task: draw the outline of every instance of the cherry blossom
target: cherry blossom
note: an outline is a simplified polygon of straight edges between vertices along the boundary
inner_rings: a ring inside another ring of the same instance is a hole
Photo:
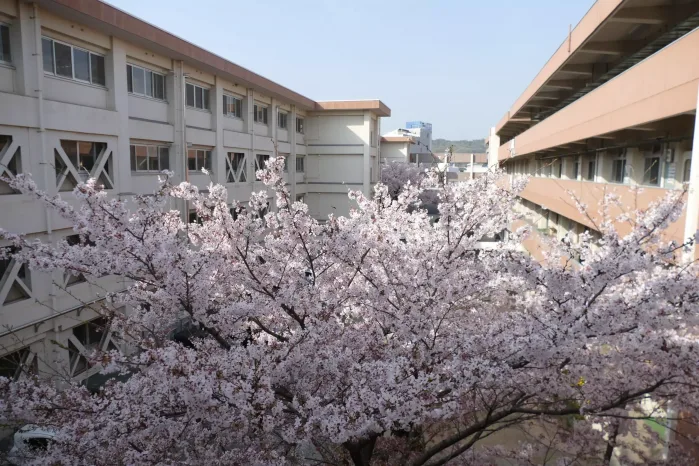
[[[491,464],[500,456],[539,464],[549,451],[557,455],[546,464],[603,464],[622,439],[641,458],[646,452],[637,445],[659,444],[661,439],[645,440],[639,420],[668,416],[644,412],[640,405],[650,398],[659,411],[697,413],[697,303],[699,295],[696,266],[674,262],[683,245],[664,242],[661,231],[682,214],[682,192],[670,193],[662,202],[628,216],[633,231],[620,237],[608,215],[599,226],[603,239],[551,241],[543,263],[531,259],[521,247],[528,229],[517,229],[495,248],[481,249],[479,240],[509,228],[518,219],[514,208],[526,179],[506,186],[495,172],[468,182],[445,184],[439,194],[440,221],[434,224],[420,205],[421,187],[411,182],[395,192],[390,185],[377,185],[372,199],[353,191],[349,197],[358,206],[347,217],[311,218],[306,204],[292,201],[282,179],[283,159],[276,158],[258,175],[276,195],[275,208],[264,216],[268,192],[253,193],[246,210],[230,205],[225,187],[211,184],[206,193],[187,183],[172,185],[166,176],[158,193],[125,201],[111,197],[92,180],[75,188],[80,207],[40,192],[28,176],[18,175],[11,186],[41,201],[71,222],[84,240],[82,244],[50,246],[3,230],[0,235],[20,248],[14,255],[37,271],[67,270],[91,278],[113,276],[124,279],[126,290],[106,295],[103,313],[111,319],[112,331],[133,349],[125,355],[115,351],[88,355],[107,372],[121,375],[94,394],[76,384],[39,377],[0,382],[0,415],[4,424],[52,426],[57,431],[54,445],[26,461],[35,464],[325,464],[388,465]],[[167,338],[172,325],[186,318],[199,330],[186,344]],[[185,199],[202,222],[187,224],[171,206]],[[486,441],[516,430],[531,434],[520,443]]]

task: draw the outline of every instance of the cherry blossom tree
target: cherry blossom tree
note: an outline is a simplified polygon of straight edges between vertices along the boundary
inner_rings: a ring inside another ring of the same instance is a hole
[[[414,187],[421,188],[419,199],[424,203],[435,204],[439,202],[439,197],[435,190],[438,184],[439,173],[435,170],[431,170],[412,163],[392,162],[381,166],[381,181],[386,187],[389,195],[393,200],[397,200],[401,192],[409,185]]]
[[[26,460],[36,464],[321,464],[390,465],[493,464],[495,458],[514,458],[522,464],[606,464],[621,441],[648,465],[644,446],[659,443],[636,427],[642,420],[660,417],[640,408],[649,396],[657,410],[667,412],[669,403],[687,413],[697,413],[697,267],[693,264],[680,266],[673,260],[683,245],[663,242],[662,230],[682,214],[682,193],[672,193],[656,206],[627,215],[633,231],[620,237],[608,216],[598,224],[604,238],[594,243],[587,234],[579,241],[552,242],[545,262],[536,262],[521,251],[527,229],[518,229],[495,249],[479,250],[478,240],[507,228],[517,219],[513,209],[524,180],[504,187],[493,173],[469,182],[446,185],[440,195],[440,221],[433,226],[419,204],[420,189],[411,183],[393,199],[385,185],[378,185],[372,200],[355,191],[349,195],[358,207],[347,216],[315,221],[304,203],[291,201],[281,176],[283,160],[275,159],[259,175],[276,195],[276,207],[263,218],[256,213],[266,206],[267,192],[253,194],[247,209],[229,205],[225,187],[212,184],[205,194],[187,183],[172,186],[167,179],[155,196],[138,196],[129,202],[112,198],[93,181],[75,188],[80,208],[38,191],[29,177],[17,176],[11,186],[39,199],[69,221],[84,240],[81,244],[52,246],[3,231],[2,236],[17,245],[16,258],[41,271],[65,270],[90,277],[117,276],[129,284],[123,292],[107,294],[103,311],[115,333],[132,345],[130,355],[113,351],[88,355],[108,373],[124,375],[92,394],[83,386],[39,377],[0,381],[0,414],[5,425],[33,424],[55,428],[56,440],[48,450]],[[185,345],[167,338],[167,328],[184,316],[202,331]],[[202,223],[184,224],[178,211],[169,210],[173,200],[186,200],[196,211]],[[514,431],[528,434],[521,444],[507,436]],[[127,313],[111,311],[126,306]]]

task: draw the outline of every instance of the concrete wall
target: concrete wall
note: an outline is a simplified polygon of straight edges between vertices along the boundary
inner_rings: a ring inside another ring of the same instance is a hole
[[[90,175],[107,181],[107,196],[127,199],[134,194],[151,192],[158,187],[157,172],[132,170],[129,145],[135,144],[169,148],[169,166],[177,181],[186,178],[204,190],[212,180],[226,185],[230,200],[247,200],[252,192],[264,189],[262,183],[255,181],[255,155],[280,153],[289,158],[290,173],[285,174],[292,196],[303,195],[314,216],[325,219],[330,214],[345,215],[349,212],[348,189],[359,189],[369,195],[378,162],[378,147],[370,147],[370,127],[378,132],[381,124],[374,111],[357,109],[308,112],[299,103],[310,109],[313,102],[249,72],[251,81],[269,86],[253,89],[192,65],[197,62],[178,60],[189,52],[171,56],[141,47],[142,41],[118,39],[76,21],[33,8],[32,4],[11,0],[0,0],[0,20],[11,27],[12,64],[0,64],[0,135],[11,141],[0,149],[0,160],[4,165],[14,156],[21,161],[21,172],[30,172],[41,189],[55,194],[69,177],[81,178],[80,167],[72,166],[61,141],[80,141],[104,144],[104,149]],[[72,337],[72,328],[97,316],[82,305],[100,300],[97,292],[121,290],[124,284],[109,277],[73,285],[65,289],[63,273],[45,274],[31,272],[28,298],[5,304],[4,299],[14,281],[13,271],[0,278],[0,356],[26,346],[44,364],[57,359],[59,368],[78,380],[88,376],[90,371],[71,375],[67,351],[54,356],[57,347],[50,340],[66,343]],[[0,228],[27,234],[54,243],[73,233],[70,225],[26,196],[10,193],[0,185]],[[95,85],[54,76],[43,71],[40,37],[43,35],[104,55],[106,85]],[[165,99],[129,94],[126,71],[129,63],[165,76]],[[209,111],[187,107],[184,99],[185,81],[210,89]],[[185,169],[187,151],[191,148],[211,151],[211,176]],[[245,154],[245,180],[228,181],[228,153]],[[223,116],[223,94],[236,96],[243,100],[241,117]],[[268,105],[268,125],[253,123],[253,103]],[[277,128],[277,111],[288,113],[286,129]],[[305,171],[296,173],[296,157],[305,156]],[[296,132],[296,118],[305,118],[305,133]],[[66,165],[58,176],[55,169],[57,159]],[[76,203],[71,192],[60,192],[67,201]],[[272,89],[269,96],[256,89]],[[278,96],[289,95],[289,101]]]

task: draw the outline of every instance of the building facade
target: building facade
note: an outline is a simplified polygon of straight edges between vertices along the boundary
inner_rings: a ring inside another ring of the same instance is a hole
[[[31,174],[41,189],[75,202],[71,190],[79,182],[94,176],[112,197],[123,199],[153,192],[158,185],[158,173],[166,168],[174,172],[175,181],[187,180],[205,191],[211,181],[225,184],[231,200],[247,200],[252,192],[266,189],[254,175],[275,153],[287,159],[286,178],[293,197],[306,202],[315,218],[348,214],[347,189],[358,189],[369,195],[379,176],[379,145],[380,119],[391,112],[380,100],[316,102],[97,0],[0,0],[0,175]],[[27,371],[56,374],[82,382],[100,369],[89,366],[84,356],[94,347],[116,347],[107,326],[93,309],[109,291],[123,290],[124,284],[113,279],[37,273],[11,260],[0,261],[0,375],[16,377]],[[37,202],[13,191],[6,183],[0,182],[0,228],[50,242],[77,241],[71,226]]]
[[[527,175],[532,177],[521,195],[521,209],[540,232],[561,237],[570,232],[574,239],[585,230],[595,235],[598,204],[608,192],[617,194],[621,202],[618,212],[643,208],[660,199],[670,190],[682,189],[690,179],[699,81],[699,62],[695,57],[699,44],[699,2],[692,0],[659,0],[651,2],[640,0],[598,0],[570,33],[553,55],[486,138],[489,166],[500,165],[512,176]],[[684,218],[670,227],[667,238],[682,242],[696,225],[696,209],[685,226]],[[570,191],[588,206],[590,217],[578,211],[571,199]],[[630,227],[625,224],[618,224],[622,233]]]
[[[397,129],[383,135],[387,140],[395,140],[392,142],[398,142],[398,138],[410,138],[410,146],[408,150],[408,161],[412,163],[434,162],[434,158],[432,152],[432,124],[420,121],[406,122],[406,127]]]

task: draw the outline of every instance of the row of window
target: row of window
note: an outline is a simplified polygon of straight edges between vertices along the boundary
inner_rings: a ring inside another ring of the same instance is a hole
[[[641,184],[652,186],[660,186],[661,174],[660,168],[662,163],[660,155],[644,156],[643,179]],[[617,155],[612,161],[610,182],[622,184],[627,182],[630,175],[626,155]],[[597,168],[595,159],[584,161],[582,168],[579,159],[573,162],[571,179],[581,178],[586,181],[595,181]],[[563,178],[563,165],[560,160],[543,160],[537,162],[537,170],[533,176]],[[508,165],[508,173],[529,174],[528,161],[522,163]],[[691,165],[691,160],[687,159],[684,163],[682,181],[689,182],[689,172]]]
[[[42,37],[42,46],[43,68],[45,72],[57,76],[102,86],[106,85],[105,56],[47,37]],[[166,75],[135,65],[127,64],[127,88],[129,93],[161,100],[166,100]],[[203,110],[210,110],[210,89],[187,82],[185,94],[186,106]],[[242,118],[242,99],[231,95],[223,95],[223,115]],[[0,23],[0,61],[11,62],[9,31],[9,26]],[[254,122],[268,125],[268,108],[262,105],[254,104]],[[278,112],[277,123],[280,129],[287,129],[288,121],[288,113]],[[304,118],[296,118],[296,132],[304,134]]]

